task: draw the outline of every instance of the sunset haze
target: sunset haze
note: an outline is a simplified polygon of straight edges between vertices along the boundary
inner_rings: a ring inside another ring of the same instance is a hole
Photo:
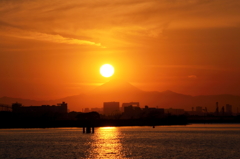
[[[153,0],[145,1],[139,0],[89,1],[85,0],[81,1],[74,0],[70,1],[56,0],[49,1],[43,0],[28,1],[24,0],[0,0],[0,61],[1,65],[0,74],[0,96],[38,100],[53,100],[81,94],[90,94],[100,89],[103,84],[116,79],[120,79],[138,91],[162,92],[168,90],[179,93],[193,96],[202,95],[208,95],[231,94],[240,96],[240,2],[236,0]],[[100,66],[107,63],[111,64],[115,71],[112,77],[106,78],[99,73]]]

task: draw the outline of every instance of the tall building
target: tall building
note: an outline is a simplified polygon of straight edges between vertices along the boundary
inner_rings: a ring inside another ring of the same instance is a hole
[[[221,110],[221,115],[225,115],[224,105]]]
[[[215,115],[219,115],[219,113],[218,102],[216,102],[216,108]]]
[[[120,112],[119,105],[121,104],[118,102],[104,102],[103,105],[103,111],[104,115],[109,116],[119,114]]]

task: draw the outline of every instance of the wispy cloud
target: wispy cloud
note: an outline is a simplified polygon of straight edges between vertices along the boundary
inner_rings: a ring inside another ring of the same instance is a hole
[[[56,35],[43,33],[33,32],[28,32],[28,35],[20,36],[20,38],[22,38],[38,40],[53,42],[60,43],[70,44],[85,45],[92,45],[101,47],[105,47],[103,46],[99,43],[92,42],[90,41],[77,39],[64,37],[60,35]]]
[[[0,32],[0,35],[15,37],[25,39],[29,39],[42,41],[46,41],[56,43],[70,44],[83,45],[91,45],[103,48],[107,48],[104,46],[100,44],[102,43],[97,43],[92,41],[81,39],[73,38],[69,37],[65,37],[61,35],[57,34],[42,33],[40,32],[29,31],[25,29],[22,29],[22,27],[17,26],[3,22],[0,21],[0,28],[2,28],[2,31],[6,31],[4,32]]]
[[[240,23],[240,19],[239,17],[240,11],[238,8],[240,2],[235,0],[220,0],[216,1],[202,0],[157,0],[144,1],[140,0],[129,1],[117,0],[110,2],[106,0],[100,1],[89,1],[85,0],[81,1],[75,0],[70,1],[56,0],[51,1],[51,2],[43,0],[29,1],[25,0],[17,1],[13,0],[5,1],[1,0],[0,3],[0,12],[1,16],[0,20],[8,22],[41,33],[47,33],[50,31],[61,34],[60,32],[71,34],[88,36],[88,37],[101,39],[107,35],[111,36],[118,33],[120,34],[125,33],[155,37],[159,36],[162,32],[162,30],[170,27],[173,28],[199,28],[220,27],[224,27],[228,26],[235,27]],[[110,32],[114,34],[105,34]]]
[[[19,37],[38,40],[42,40],[52,42],[71,44],[99,46],[103,48],[107,47],[109,48],[113,45],[119,47],[142,45],[141,39],[151,38],[152,39],[170,37],[164,30],[173,29],[184,29],[195,28],[194,32],[199,35],[198,29],[209,28],[239,27],[240,21],[240,11],[237,6],[239,6],[240,2],[235,0],[220,0],[216,1],[202,0],[148,0],[150,1],[136,0],[131,1],[125,0],[115,0],[110,2],[106,0],[89,1],[85,0],[80,1],[76,0],[69,1],[59,0],[54,0],[50,2],[46,0],[39,0],[31,1],[23,0],[19,1],[11,0],[8,1],[0,0],[0,25],[8,29],[0,30],[0,34],[4,34],[10,32],[13,27],[30,32],[22,35],[17,31],[13,34]],[[179,36],[171,35],[177,37],[192,36],[184,34]],[[11,33],[7,34],[12,36]]]

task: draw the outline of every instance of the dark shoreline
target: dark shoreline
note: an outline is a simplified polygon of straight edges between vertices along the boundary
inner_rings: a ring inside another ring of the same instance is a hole
[[[171,118],[171,120],[167,119],[118,119],[108,119],[88,120],[30,120],[32,119],[16,120],[6,121],[0,124],[0,128],[46,128],[67,127],[96,127],[117,126],[151,126],[172,125],[185,125],[189,123],[184,119],[186,118],[177,117],[173,117],[175,118]]]
[[[1,123],[0,129],[31,129],[38,128],[42,129],[49,128],[70,128],[75,127],[79,128],[86,127],[122,127],[141,126],[146,126],[150,127],[157,126],[174,126],[178,125],[181,126],[195,124],[240,124],[240,122],[200,122],[201,121],[195,122],[184,122],[170,123],[148,124],[144,123],[140,124],[134,124],[132,123],[124,124],[120,122],[121,123],[112,122],[112,119],[111,122],[105,123],[93,124],[85,124],[76,122],[65,122],[57,121],[59,122],[51,122],[47,124],[46,123],[30,124],[31,123],[25,124],[18,124],[16,123],[12,125],[10,124],[6,126],[7,125],[3,126]]]
[[[155,126],[176,125],[187,125],[192,123],[199,124],[228,124],[226,123],[234,124],[232,123],[239,124],[240,122],[240,116],[189,116],[183,115],[177,116],[169,115],[159,116],[149,115],[143,118],[122,119],[121,116],[113,116],[111,117],[101,116],[97,113],[91,112],[93,113],[81,113],[76,116],[72,118],[66,114],[57,114],[53,115],[49,114],[36,115],[22,114],[15,114],[11,112],[0,112],[0,118],[2,122],[0,124],[0,129],[17,128],[56,128],[63,127],[61,128],[67,127],[65,128],[72,127],[96,127],[117,126],[115,127],[124,126],[151,126],[151,127]]]

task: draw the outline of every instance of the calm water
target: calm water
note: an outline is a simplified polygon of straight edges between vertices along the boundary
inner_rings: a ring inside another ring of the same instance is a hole
[[[196,159],[209,158],[219,158],[240,159],[240,125],[226,124],[222,125],[218,124],[201,124],[193,124],[195,125],[181,126],[159,126],[154,129],[150,127],[114,127],[96,128],[94,134],[82,134],[82,128],[68,128],[46,129],[8,129],[0,130],[0,159],[28,159],[37,158],[41,159],[56,158],[58,159],[63,158],[75,159],[73,158],[130,158],[137,159],[143,158],[148,159],[159,158],[170,159],[174,158],[181,159],[192,158]]]

